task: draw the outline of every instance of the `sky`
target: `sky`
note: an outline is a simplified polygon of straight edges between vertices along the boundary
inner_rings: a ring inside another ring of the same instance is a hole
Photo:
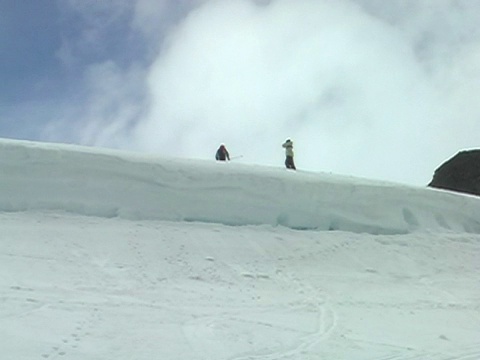
[[[294,141],[296,167],[306,170],[356,176],[423,186],[430,181],[436,168],[459,151],[477,147],[480,128],[480,104],[476,99],[480,86],[480,2],[473,0],[175,0],[64,0],[26,1],[4,0],[0,5],[0,137],[124,149],[181,158],[212,159],[219,144],[224,142],[237,163],[283,166],[284,154],[281,145],[287,137]]]
[[[98,360],[205,359],[361,360],[382,359],[474,360],[479,358],[480,234],[480,198],[442,190],[333,175],[247,164],[221,163],[206,160],[178,159],[90,147],[0,139],[0,319],[0,351],[3,360],[38,359]]]

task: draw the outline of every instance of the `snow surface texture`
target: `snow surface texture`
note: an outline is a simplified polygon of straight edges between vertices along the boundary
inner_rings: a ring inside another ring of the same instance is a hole
[[[1,360],[46,359],[99,360],[154,359],[323,359],[381,359],[474,360],[480,357],[480,199],[444,191],[298,171],[223,163],[172,160],[90,148],[1,140],[0,145],[0,348]]]
[[[0,210],[8,211],[41,210],[65,210],[76,214],[135,220],[149,219],[154,220],[197,221],[230,225],[281,225],[295,229],[342,230],[375,234],[400,234],[419,229],[444,229],[480,233],[480,211],[478,198],[419,188],[304,172],[288,172],[281,169],[199,161],[185,161],[149,158],[111,151],[102,151],[79,147],[5,141],[0,144],[0,159],[2,168]]]

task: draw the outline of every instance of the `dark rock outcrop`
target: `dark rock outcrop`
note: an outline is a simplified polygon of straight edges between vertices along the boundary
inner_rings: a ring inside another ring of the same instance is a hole
[[[467,151],[462,151],[441,165],[435,172],[432,180],[427,186],[444,189],[480,196],[480,150],[469,150]]]

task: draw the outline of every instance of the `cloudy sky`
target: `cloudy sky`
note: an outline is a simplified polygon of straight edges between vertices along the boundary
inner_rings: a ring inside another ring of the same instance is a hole
[[[284,154],[281,145],[288,136],[294,140],[297,168],[420,185],[428,184],[436,167],[460,150],[480,147],[480,0],[83,0],[2,0],[0,6],[0,137],[69,143],[125,149],[184,158],[212,159],[219,144],[225,143],[237,162],[283,167]]]

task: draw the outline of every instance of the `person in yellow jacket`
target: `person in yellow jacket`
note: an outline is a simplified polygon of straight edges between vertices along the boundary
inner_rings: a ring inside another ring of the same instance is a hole
[[[287,139],[282,145],[283,148],[285,148],[286,159],[285,160],[285,165],[287,169],[291,169],[296,170],[295,164],[294,163],[294,159],[293,142],[289,139]]]

